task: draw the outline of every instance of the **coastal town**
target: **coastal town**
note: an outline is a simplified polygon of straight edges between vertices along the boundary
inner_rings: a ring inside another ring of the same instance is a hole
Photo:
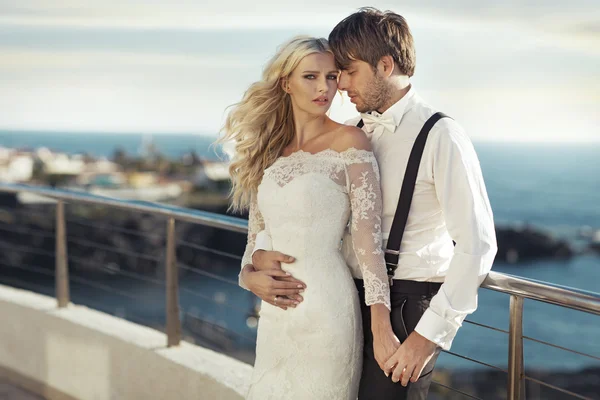
[[[204,193],[203,202],[210,196],[213,202],[226,203],[226,197],[229,186],[228,163],[218,160],[203,159],[193,152],[186,153],[177,159],[172,159],[162,156],[150,141],[144,144],[136,155],[127,154],[123,149],[116,148],[112,157],[94,157],[87,154],[70,154],[42,147],[33,149],[8,148],[0,146],[0,182],[50,186],[64,189],[89,192],[98,195],[130,200],[141,200],[173,203],[179,205],[195,208],[199,199],[194,194],[199,192]],[[24,204],[50,202],[52,200],[27,193],[19,193],[18,198],[19,202]]]

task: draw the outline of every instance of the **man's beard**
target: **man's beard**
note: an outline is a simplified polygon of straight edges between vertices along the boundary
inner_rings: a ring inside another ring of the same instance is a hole
[[[390,97],[390,89],[386,84],[385,80],[376,73],[375,73],[372,80],[367,86],[367,88],[364,93],[360,96],[363,101],[361,105],[356,106],[358,112],[363,113],[381,109],[386,105]]]

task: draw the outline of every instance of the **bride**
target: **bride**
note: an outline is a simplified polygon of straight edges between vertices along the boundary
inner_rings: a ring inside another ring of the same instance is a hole
[[[271,303],[262,301],[259,321],[255,364],[248,399],[308,399],[339,400],[356,399],[362,364],[362,331],[360,307],[355,283],[340,251],[340,244],[346,225],[350,222],[353,246],[359,259],[365,283],[366,301],[372,312],[372,326],[391,328],[389,320],[389,288],[381,242],[381,194],[378,167],[368,139],[360,129],[336,123],[326,115],[336,93],[338,72],[326,39],[303,37],[295,38],[282,46],[266,67],[261,80],[251,85],[240,103],[236,104],[227,117],[222,141],[236,141],[235,154],[230,167],[232,186],[232,209],[249,209],[248,243],[242,262],[243,269],[249,267],[257,233],[263,229],[270,234],[275,250],[294,256],[296,261],[283,267],[305,284],[304,301],[285,310],[276,306],[278,296]],[[375,334],[375,348],[383,345]]]

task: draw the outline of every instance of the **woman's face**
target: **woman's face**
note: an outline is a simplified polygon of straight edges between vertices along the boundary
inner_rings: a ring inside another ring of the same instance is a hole
[[[337,87],[338,70],[335,65],[334,58],[331,53],[326,52],[324,53],[313,53],[303,58],[284,84],[285,89],[290,95],[295,109],[300,110],[313,115],[321,115],[327,112],[336,93]]]

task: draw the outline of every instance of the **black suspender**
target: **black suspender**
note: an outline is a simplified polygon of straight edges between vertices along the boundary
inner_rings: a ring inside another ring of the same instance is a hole
[[[401,244],[409,213],[415,186],[418,170],[428,135],[433,126],[441,119],[450,117],[438,111],[428,119],[422,128],[417,137],[411,151],[405,173],[402,185],[399,199],[389,236],[385,252],[385,258],[388,276],[390,280],[390,286],[398,264]],[[357,125],[360,129],[364,124],[362,118]]]

